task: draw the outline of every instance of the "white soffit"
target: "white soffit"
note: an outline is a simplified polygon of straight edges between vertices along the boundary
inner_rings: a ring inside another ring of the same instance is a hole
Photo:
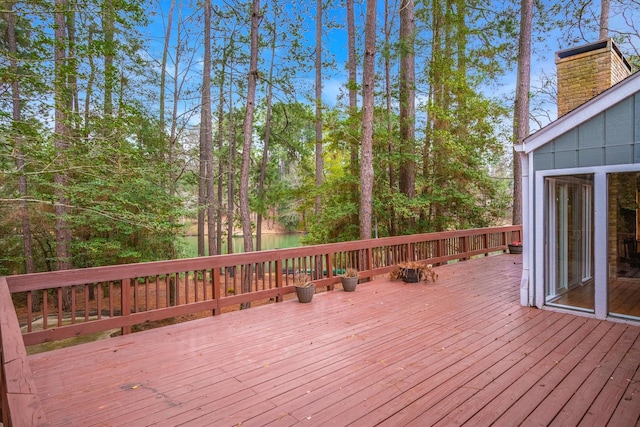
[[[579,107],[575,109],[526,138],[523,143],[515,146],[515,151],[529,153],[560,136],[597,115],[612,106],[640,91],[640,72],[636,72]]]

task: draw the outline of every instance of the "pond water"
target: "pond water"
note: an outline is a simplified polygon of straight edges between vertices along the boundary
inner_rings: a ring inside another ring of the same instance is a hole
[[[294,233],[290,234],[264,234],[262,237],[262,250],[273,249],[281,249],[302,246],[300,242],[301,239],[304,235],[300,233]],[[187,258],[197,257],[197,236],[186,236],[181,239],[184,242],[183,257]],[[233,236],[233,253],[239,253],[244,252],[244,241],[242,236]],[[224,240],[222,251],[225,255],[227,252],[227,244]],[[255,244],[255,236],[254,238],[254,246]]]

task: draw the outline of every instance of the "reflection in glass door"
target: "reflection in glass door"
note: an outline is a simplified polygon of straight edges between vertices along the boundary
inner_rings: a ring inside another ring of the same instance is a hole
[[[640,318],[640,195],[640,172],[628,172],[626,173],[613,173],[608,175],[608,237],[607,260],[609,264],[607,290],[607,305],[609,314],[617,317],[630,318],[636,320]]]
[[[592,213],[593,175],[588,175],[551,177],[546,179],[547,211],[546,223],[547,227],[546,242],[546,303],[550,304],[590,310],[594,310],[594,289],[592,277],[593,253],[592,243],[593,239]]]

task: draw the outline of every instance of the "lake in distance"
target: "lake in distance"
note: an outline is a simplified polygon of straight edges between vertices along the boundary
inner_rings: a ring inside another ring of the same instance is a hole
[[[276,249],[280,249],[303,246],[300,241],[304,234],[300,233],[294,233],[290,234],[264,234],[262,237],[262,250]],[[181,239],[184,245],[182,252],[184,258],[190,258],[197,257],[197,236],[186,236]],[[242,236],[233,236],[233,253],[239,253],[244,252],[244,241]],[[222,253],[227,254],[227,242],[223,241]],[[254,246],[255,244],[255,236],[254,238]]]

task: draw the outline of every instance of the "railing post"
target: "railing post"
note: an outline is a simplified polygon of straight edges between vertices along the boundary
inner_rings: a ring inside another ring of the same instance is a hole
[[[469,250],[468,251],[469,243],[469,237],[468,235],[464,235],[462,241],[462,247],[464,255],[461,259],[462,261],[467,260],[470,258],[467,254],[468,254]]]
[[[283,270],[282,265],[283,267],[282,259],[276,259],[276,288],[280,290],[283,286],[283,274],[288,274],[288,272],[283,272]],[[280,292],[276,298],[276,302],[282,302],[283,300],[283,296]]]
[[[368,275],[369,276],[368,280],[369,282],[373,280],[373,253],[372,246],[370,246],[366,248],[367,255]]]
[[[488,233],[484,233],[483,236],[483,247],[485,256],[487,256],[489,252],[489,235]]]
[[[131,278],[124,278],[121,282],[121,316],[124,318],[130,316],[131,312],[131,300],[130,294],[131,290],[130,288],[131,284],[130,282]],[[131,326],[129,325],[121,327],[122,335],[125,335],[131,333]]]
[[[212,311],[212,315],[219,314],[219,304],[221,296],[220,281],[220,268],[215,266],[212,270],[212,288],[213,298],[216,304],[214,309]]]

